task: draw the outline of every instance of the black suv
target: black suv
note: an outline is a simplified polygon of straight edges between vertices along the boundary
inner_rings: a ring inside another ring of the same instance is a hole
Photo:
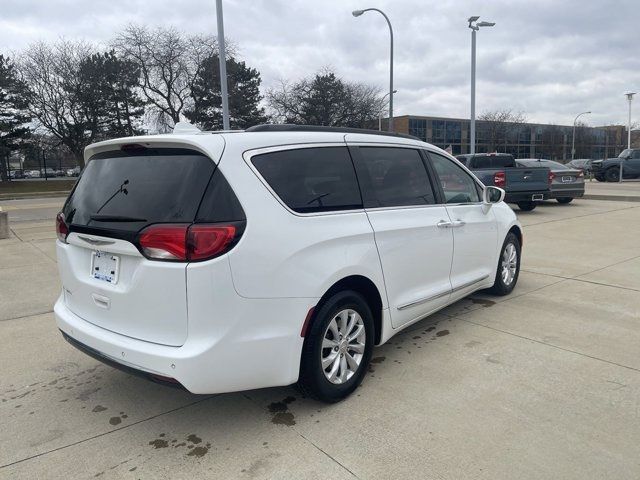
[[[615,182],[619,181],[620,177],[620,169],[622,166],[622,175],[624,179],[632,179],[640,177],[640,149],[637,148],[633,149],[626,149],[622,151],[618,157],[601,160],[596,160],[592,162],[591,166],[593,174],[598,181]]]

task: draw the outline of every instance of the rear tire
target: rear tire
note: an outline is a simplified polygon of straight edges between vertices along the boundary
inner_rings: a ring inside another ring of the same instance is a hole
[[[521,211],[531,211],[535,209],[536,207],[536,203],[534,202],[530,202],[526,201],[528,202],[518,202],[517,204]]]
[[[501,296],[510,294],[516,286],[519,277],[521,254],[521,246],[517,236],[511,231],[506,237],[503,244],[498,261],[497,269],[494,284],[487,292]]]
[[[303,346],[298,387],[306,395],[328,403],[340,401],[352,393],[360,384],[366,373],[375,340],[373,315],[365,299],[355,291],[347,290],[334,295],[318,306],[313,318]]]
[[[618,167],[611,167],[605,171],[605,178],[607,182],[618,182],[620,173]]]
[[[573,198],[571,197],[564,197],[562,198],[558,198],[556,199],[558,203],[563,204],[568,204],[572,202]]]

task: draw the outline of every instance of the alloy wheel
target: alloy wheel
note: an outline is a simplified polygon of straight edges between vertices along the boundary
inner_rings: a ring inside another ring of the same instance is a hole
[[[344,309],[337,313],[330,321],[324,333],[320,355],[323,372],[327,380],[334,384],[342,384],[346,382],[356,373],[362,362],[365,350],[366,336],[365,326],[362,318],[358,312],[352,309]]]
[[[503,251],[501,264],[502,270],[502,280],[505,286],[509,286],[514,280],[516,275],[517,265],[517,251],[515,245],[512,243],[508,243]]]

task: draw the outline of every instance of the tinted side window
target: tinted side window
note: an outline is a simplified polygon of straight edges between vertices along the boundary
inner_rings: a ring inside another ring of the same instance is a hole
[[[305,213],[362,208],[362,201],[353,165],[347,147],[322,147],[279,151],[255,156],[251,159],[253,164],[270,186],[288,207],[297,212]]]
[[[445,157],[435,153],[430,152],[429,154],[441,184],[447,204],[452,203],[474,203],[480,201],[478,185],[470,175],[452,161]]]
[[[422,157],[417,150],[406,148],[368,147],[359,147],[362,165],[359,170],[361,183],[365,200],[365,206],[370,208],[381,207],[407,206],[431,204],[435,204],[435,198]]]

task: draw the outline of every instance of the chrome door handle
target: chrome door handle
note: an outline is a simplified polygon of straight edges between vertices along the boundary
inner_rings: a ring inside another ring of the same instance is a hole
[[[459,220],[459,219],[452,222],[451,221],[451,226],[454,228],[456,228],[464,226],[467,223],[462,220]]]
[[[435,225],[439,228],[450,228],[452,227],[452,223],[448,221],[442,220],[441,220]]]

